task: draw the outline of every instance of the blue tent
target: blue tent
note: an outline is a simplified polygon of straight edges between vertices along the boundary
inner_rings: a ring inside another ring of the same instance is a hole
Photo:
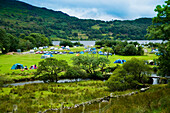
[[[123,63],[127,61],[126,60],[122,60]]]
[[[83,50],[82,52],[81,50],[80,54],[84,54]]]
[[[92,54],[96,54],[96,51],[93,51]]]
[[[120,63],[122,64],[127,61],[125,60],[117,59],[119,60],[117,60],[113,63]]]
[[[52,56],[54,55],[47,53],[43,55],[50,55],[50,57],[54,57]]]
[[[10,68],[13,69],[23,69],[24,68],[22,64],[17,63],[15,64]]]
[[[74,52],[69,52],[69,54],[74,54]]]
[[[103,52],[101,51],[99,51],[98,54],[103,55]]]
[[[95,51],[97,49],[95,48],[90,48],[90,51]]]

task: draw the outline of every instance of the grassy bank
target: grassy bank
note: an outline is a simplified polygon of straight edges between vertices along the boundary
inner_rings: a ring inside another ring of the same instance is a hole
[[[105,85],[103,81],[81,81],[83,82],[71,83],[66,83],[62,84],[57,83],[41,84],[30,84],[22,86],[8,87],[4,88],[0,88],[0,103],[1,101],[0,111],[4,112],[8,112],[12,111],[13,107],[13,105],[17,105],[18,107],[18,112],[21,113],[28,112],[32,113],[33,112],[44,111],[45,109],[54,108],[58,108],[60,107],[62,102],[65,102],[65,106],[72,106],[72,105],[88,101],[92,99],[103,97],[109,95],[111,93]],[[130,91],[126,91],[124,92],[115,92],[115,94],[120,94],[125,93]]]
[[[170,85],[169,87],[166,85],[152,85],[149,90],[145,91],[147,92],[143,92],[130,96],[122,96],[118,98],[113,98],[108,102],[101,102],[100,105],[100,110],[99,107],[99,103],[92,104],[88,105],[86,105],[85,110],[84,108],[85,113],[123,113],[169,113],[170,109]],[[65,108],[64,113],[80,113],[83,111],[83,107],[81,105],[80,107],[71,109],[66,109]],[[50,111],[46,113],[54,113],[54,111]],[[59,113],[59,109],[57,112]]]

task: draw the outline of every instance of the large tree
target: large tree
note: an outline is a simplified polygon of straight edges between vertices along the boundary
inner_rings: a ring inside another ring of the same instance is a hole
[[[116,90],[124,90],[134,88],[136,88],[142,85],[143,85],[148,82],[148,78],[147,77],[149,74],[149,70],[150,70],[148,66],[144,64],[144,61],[139,60],[135,58],[132,58],[132,59],[123,64],[124,65],[120,67],[115,70],[106,83],[107,85],[110,89],[115,91]]]
[[[0,28],[0,48],[2,51],[2,53],[7,53],[9,51],[11,43],[10,44],[10,39],[7,35],[5,30]]]
[[[155,39],[157,39],[170,40],[170,9],[169,4],[170,6],[170,0],[167,0],[165,1],[166,5],[160,6],[162,5],[157,5],[155,11],[156,13],[157,11],[157,16],[153,18],[153,21],[151,22],[154,24],[147,28],[148,34],[145,36]]]
[[[45,82],[47,82],[49,80],[51,82],[57,82],[59,77],[58,78],[58,73],[62,72],[62,71],[66,70],[66,69],[68,66],[67,62],[64,60],[58,60],[54,58],[48,58],[44,60],[39,62],[38,68],[37,70],[37,74],[35,75],[40,75],[39,78]]]
[[[155,10],[157,12],[157,16],[153,18],[153,25],[149,27],[147,31],[148,31],[147,37],[150,37],[154,39],[161,39],[169,41],[166,43],[168,44],[163,44],[159,47],[160,55],[159,59],[158,59],[160,63],[159,65],[159,69],[160,75],[165,76],[170,76],[169,68],[170,66],[170,62],[169,64],[170,58],[170,41],[169,43],[170,39],[170,9],[169,4],[170,6],[170,0],[167,0],[165,1],[166,5],[160,6],[162,5],[158,5]]]

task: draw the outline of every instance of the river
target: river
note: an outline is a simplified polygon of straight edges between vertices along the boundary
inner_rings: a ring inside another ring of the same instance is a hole
[[[6,87],[10,85],[13,86],[19,86],[27,84],[41,83],[45,83],[41,80],[37,80],[35,81],[30,81],[24,82],[14,83],[3,85]],[[66,83],[73,82],[82,81],[91,80],[89,79],[82,79],[78,78],[80,79],[66,79],[58,80],[57,83]],[[153,78],[153,85],[158,84],[158,79],[157,78]],[[153,77],[154,77],[158,76],[155,74],[150,75]],[[104,79],[104,81],[105,81],[105,80]]]
[[[126,42],[132,42],[130,41],[134,42],[138,42],[140,44],[146,44],[150,42],[157,43],[161,43],[164,41],[162,40],[129,40]],[[94,46],[95,45],[95,41],[70,41],[74,43],[75,42],[79,42],[85,46],[92,46],[90,45]],[[52,44],[55,45],[59,45],[60,41],[52,41]]]

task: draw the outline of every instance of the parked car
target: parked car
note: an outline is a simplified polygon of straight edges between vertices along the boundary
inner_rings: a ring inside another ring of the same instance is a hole
[[[45,51],[41,51],[40,54],[43,54],[44,52]]]
[[[34,54],[40,54],[40,51],[38,51]]]

